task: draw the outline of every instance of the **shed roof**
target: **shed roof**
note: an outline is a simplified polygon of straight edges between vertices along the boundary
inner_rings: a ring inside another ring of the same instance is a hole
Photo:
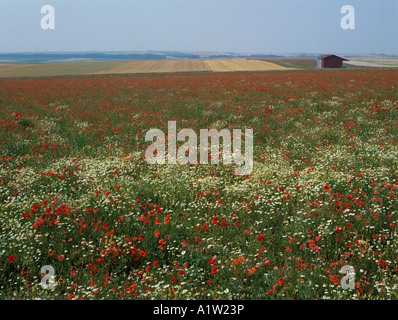
[[[324,55],[317,58],[320,59],[326,59],[332,57],[336,57],[344,61],[348,61],[347,59],[340,57],[339,57],[335,55],[330,54],[328,55]]]

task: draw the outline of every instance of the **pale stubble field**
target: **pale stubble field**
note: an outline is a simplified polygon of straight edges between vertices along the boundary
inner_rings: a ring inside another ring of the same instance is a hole
[[[246,71],[262,71],[285,70],[292,70],[270,62],[256,60],[236,59],[228,60],[151,60],[121,61],[101,61],[58,63],[50,63],[30,65],[0,65],[0,78],[15,77],[57,76],[107,74],[137,74],[160,73],[193,72],[223,72]]]

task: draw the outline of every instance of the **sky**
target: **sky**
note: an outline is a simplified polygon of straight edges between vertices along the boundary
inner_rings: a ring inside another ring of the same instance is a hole
[[[54,52],[77,51],[145,51],[224,52],[249,53],[308,53],[369,54],[373,53],[398,54],[398,0],[201,0],[26,0],[0,0],[0,52]],[[340,12],[343,5],[351,5],[355,10],[355,29],[342,29],[340,23],[345,14]],[[51,5],[54,9],[55,29],[41,29],[41,22],[43,15],[40,8],[45,5]]]

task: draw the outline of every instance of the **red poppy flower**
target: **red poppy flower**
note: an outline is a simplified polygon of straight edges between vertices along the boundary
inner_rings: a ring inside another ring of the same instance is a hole
[[[330,279],[331,282],[337,286],[337,284],[338,286],[340,282],[338,277],[336,275],[332,275]]]
[[[329,185],[325,185],[323,188],[324,191],[330,191],[330,186]]]
[[[257,239],[258,242],[265,241],[265,237],[264,234],[261,233],[259,237]]]
[[[213,266],[211,270],[211,274],[214,275],[216,274],[219,268],[218,266]]]
[[[337,235],[338,234],[341,233],[343,231],[342,227],[337,227],[335,231]]]

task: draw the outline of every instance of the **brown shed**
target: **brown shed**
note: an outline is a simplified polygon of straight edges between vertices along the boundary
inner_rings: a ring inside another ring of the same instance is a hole
[[[325,55],[318,57],[318,62],[317,67],[320,68],[342,68],[343,64],[343,61],[349,61],[346,59],[342,58],[335,55]]]

